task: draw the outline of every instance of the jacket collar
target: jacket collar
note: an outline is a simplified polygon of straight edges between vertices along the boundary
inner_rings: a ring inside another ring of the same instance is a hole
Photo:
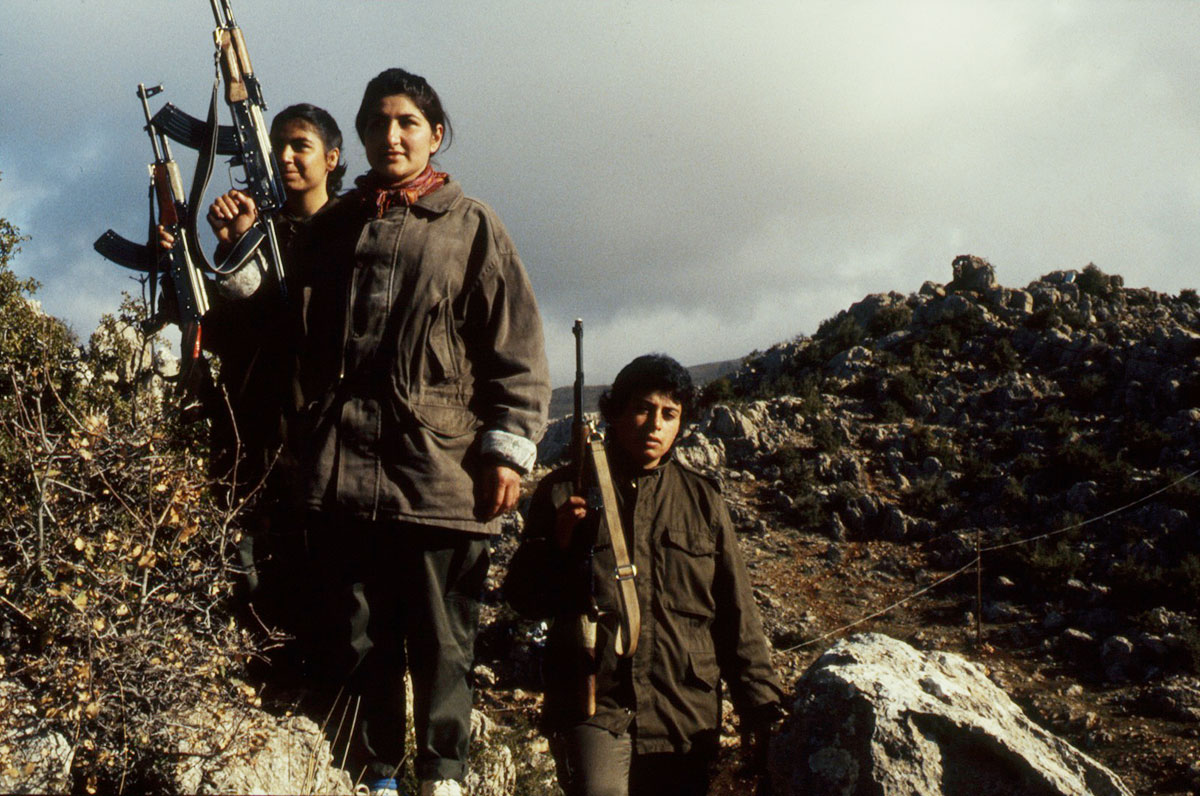
[[[461,185],[452,178],[440,188],[418,199],[413,206],[440,215],[448,211],[463,195]]]

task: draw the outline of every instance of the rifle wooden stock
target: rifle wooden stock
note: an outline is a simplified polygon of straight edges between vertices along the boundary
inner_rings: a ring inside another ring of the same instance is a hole
[[[172,227],[180,225],[186,220],[179,215],[180,207],[184,206],[186,201],[183,191],[182,182],[177,163],[173,161],[166,161],[153,164],[153,180],[160,210],[159,223],[165,226]]]
[[[234,27],[231,32],[233,48],[238,60],[239,65],[243,74],[249,76],[253,76],[253,69],[249,57],[243,33],[240,27]]]
[[[225,98],[228,103],[240,102],[248,100],[249,95],[240,61],[233,44],[233,37],[227,29],[218,29],[214,34],[216,45],[220,53],[220,62],[222,73],[226,86]]]

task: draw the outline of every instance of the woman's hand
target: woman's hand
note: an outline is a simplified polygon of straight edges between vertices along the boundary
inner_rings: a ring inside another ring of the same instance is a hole
[[[477,505],[480,515],[484,521],[490,520],[515,508],[520,496],[521,477],[517,471],[503,464],[497,464],[483,467],[479,498]]]
[[[257,220],[257,210],[253,199],[242,191],[232,190],[214,200],[207,215],[207,219],[220,244],[227,245],[235,243]]]
[[[580,521],[586,517],[587,511],[585,498],[574,494],[561,504],[557,510],[554,529],[554,543],[561,550],[566,550],[570,544],[574,529]]]

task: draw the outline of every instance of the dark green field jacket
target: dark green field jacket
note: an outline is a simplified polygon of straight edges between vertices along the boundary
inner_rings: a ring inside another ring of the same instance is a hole
[[[705,734],[713,734],[720,726],[720,682],[724,680],[743,723],[758,715],[773,715],[782,693],[725,502],[713,482],[670,459],[656,469],[634,475],[622,474],[614,460],[614,474],[629,547],[637,569],[636,584],[642,622],[637,649],[632,659],[617,658],[614,648],[618,600],[612,549],[594,511],[577,526],[570,549],[561,552],[552,542],[556,500],[570,480],[568,470],[558,470],[540,483],[531,502],[526,530],[504,584],[505,597],[515,610],[530,618],[554,618],[543,666],[546,692],[545,720],[549,731],[580,721],[577,615],[593,596],[601,614],[597,642],[596,714],[587,722],[617,732],[632,730],[636,753],[685,752]]]
[[[293,433],[300,476],[297,485],[302,503],[310,509],[338,512],[373,520],[393,519],[477,533],[497,532],[500,521],[481,522],[476,515],[476,494],[482,468],[491,462],[505,462],[521,472],[531,467],[548,409],[550,390],[540,316],[526,272],[505,229],[489,207],[464,195],[458,183],[453,180],[409,206],[397,205],[377,219],[375,205],[352,191],[310,225],[302,260],[302,322],[298,369],[298,400],[302,408]]]

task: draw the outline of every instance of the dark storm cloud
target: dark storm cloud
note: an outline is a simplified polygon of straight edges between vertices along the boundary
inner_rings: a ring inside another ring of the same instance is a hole
[[[263,4],[234,1],[272,108],[307,100],[328,107],[343,124],[352,175],[365,165],[351,126],[362,85],[385,66],[403,65],[427,75],[442,94],[459,134],[440,164],[499,211],[522,252],[545,315],[556,384],[570,377],[570,321],[581,314],[589,323],[589,374],[603,380],[634,353],[664,349],[689,362],[735,357],[804,331],[869,291],[914,290],[926,279],[946,281],[952,257],[968,251],[992,259],[1004,284],[1021,285],[1050,270],[1095,263],[1136,283],[1171,292],[1194,285],[1200,191],[1199,116],[1189,35],[1200,21],[1200,6],[1182,3],[466,3],[443,5],[373,2]],[[0,118],[0,212],[32,236],[16,266],[45,282],[45,306],[85,330],[116,304],[125,279],[91,252],[90,241],[109,225],[132,237],[144,227],[146,145],[132,92],[137,81],[166,82],[170,100],[199,115],[211,84],[210,15],[205,2],[124,2],[117,17],[106,3],[53,0],[25,6],[0,35],[0,70],[5,75]]]

